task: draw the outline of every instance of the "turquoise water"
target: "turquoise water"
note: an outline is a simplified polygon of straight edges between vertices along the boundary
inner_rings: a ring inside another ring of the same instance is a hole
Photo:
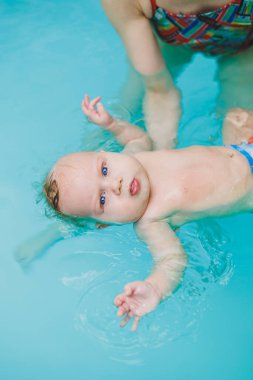
[[[0,113],[1,147],[0,196],[1,216],[0,285],[1,312],[0,325],[0,378],[4,380],[57,379],[140,379],[249,380],[253,378],[252,354],[253,350],[253,282],[252,278],[253,262],[251,239],[252,214],[188,224],[180,230],[179,235],[189,256],[189,265],[182,285],[175,295],[161,304],[157,310],[142,320],[139,330],[135,333],[119,327],[112,300],[127,282],[145,277],[151,266],[151,259],[145,246],[136,239],[131,226],[114,227],[69,238],[54,245],[30,265],[22,267],[13,259],[13,254],[20,244],[55,223],[44,216],[43,204],[37,204],[38,184],[54,161],[62,154],[83,149],[114,148],[113,139],[88,123],[81,114],[80,103],[84,92],[93,96],[101,94],[106,104],[123,116],[130,118],[130,113],[120,105],[119,95],[127,77],[127,64],[121,43],[102,12],[98,1],[4,1],[0,3],[1,22],[0,27]],[[178,85],[183,93],[184,116],[180,126],[180,146],[194,143],[216,144],[220,142],[220,120],[214,112],[216,98],[219,88],[215,80],[216,62],[198,55],[178,78]]]

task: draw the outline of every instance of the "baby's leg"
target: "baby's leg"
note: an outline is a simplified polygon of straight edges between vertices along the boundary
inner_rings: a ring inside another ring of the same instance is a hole
[[[225,57],[224,57],[218,61],[217,79],[218,79],[220,85],[219,87],[220,91],[217,100],[217,113],[223,115],[228,112],[224,122],[223,131],[223,137],[225,145],[230,143],[239,144],[246,141],[253,136],[253,113],[248,109],[253,109],[253,58],[253,46],[247,50],[241,53]]]
[[[222,133],[223,135],[223,140],[224,144],[234,144],[239,145],[246,142],[247,144],[252,138],[253,143],[253,111],[243,109],[239,108],[232,108],[227,114],[224,121]]]

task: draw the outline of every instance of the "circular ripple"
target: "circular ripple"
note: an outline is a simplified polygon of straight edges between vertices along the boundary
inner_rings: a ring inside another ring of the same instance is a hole
[[[213,222],[193,223],[180,230],[179,234],[189,258],[188,267],[185,273],[181,286],[173,296],[162,302],[155,311],[141,319],[137,332],[132,333],[130,323],[124,328],[119,327],[119,319],[116,315],[117,310],[113,303],[114,296],[122,291],[124,284],[143,277],[143,269],[148,262],[142,256],[142,249],[147,249],[140,247],[140,249],[132,248],[131,255],[133,259],[133,268],[130,261],[124,259],[124,255],[105,271],[100,272],[95,275],[85,276],[85,280],[79,289],[82,293],[75,314],[75,326],[78,331],[87,332],[100,341],[111,352],[111,356],[114,360],[123,361],[133,365],[139,364],[143,348],[156,348],[186,336],[191,339],[195,339],[198,329],[198,324],[207,307],[207,292],[215,283],[224,284],[229,280],[233,272],[233,266],[230,253],[226,249],[228,239],[219,224]]]
[[[116,289],[121,289],[119,281],[104,278],[106,277],[101,278],[93,282],[86,290],[80,299],[76,312],[75,323],[77,330],[87,332],[98,339],[105,346],[112,351],[113,359],[127,362],[129,364],[138,364],[140,360],[139,357],[143,348],[157,348],[169,342],[189,334],[193,335],[193,329],[198,319],[198,315],[199,311],[196,307],[196,302],[192,308],[191,302],[187,301],[185,292],[181,289],[177,292],[176,296],[172,296],[161,304],[157,310],[143,318],[140,322],[137,332],[132,332],[130,328],[130,324],[124,328],[120,328],[119,324],[120,320],[116,315],[116,308],[113,304]]]

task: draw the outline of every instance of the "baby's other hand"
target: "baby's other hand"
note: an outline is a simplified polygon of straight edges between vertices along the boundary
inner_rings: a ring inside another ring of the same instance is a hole
[[[83,113],[87,116],[90,121],[100,126],[108,128],[113,121],[113,117],[108,113],[100,102],[101,98],[100,96],[95,98],[96,99],[90,100],[89,95],[85,95],[85,96],[81,104]]]
[[[134,331],[137,329],[139,321],[141,317],[155,309],[159,303],[161,298],[157,291],[154,289],[153,285],[146,281],[138,281],[127,284],[124,289],[124,292],[120,294],[114,299],[114,303],[118,308],[117,315],[120,317],[125,316],[120,323],[121,327],[124,327],[129,321],[133,317],[134,319],[132,329]]]

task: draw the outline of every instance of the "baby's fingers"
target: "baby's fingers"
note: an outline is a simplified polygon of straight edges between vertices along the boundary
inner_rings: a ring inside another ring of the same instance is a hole
[[[97,97],[90,102],[90,108],[94,108],[95,105],[101,100],[101,96],[99,96]]]
[[[89,96],[87,95],[85,95],[84,98],[83,102],[86,107],[89,108],[90,100]]]
[[[102,103],[99,102],[97,105],[97,109],[99,114],[102,115],[103,114],[107,114],[107,112],[104,107]]]
[[[123,318],[125,319],[122,319],[120,323],[120,327],[124,327],[134,315],[135,314],[131,311]]]
[[[135,283],[130,283],[126,285],[125,284],[124,291],[125,296],[129,296],[128,297],[132,295],[133,295],[133,294],[135,291],[136,287]]]
[[[87,114],[87,113],[89,110],[89,102],[90,104],[89,99],[90,98],[86,95],[83,100],[81,104],[82,109],[85,114]]]
[[[126,326],[126,325],[133,316],[134,318],[133,323],[131,329],[134,333],[137,330],[139,323],[141,317],[137,316],[136,315],[135,317],[133,312],[129,312],[125,317],[120,323],[121,328],[122,327]]]
[[[137,330],[140,319],[139,315],[138,317],[137,315],[134,319],[131,329],[133,332]]]
[[[119,308],[117,312],[117,316],[122,317],[122,316],[130,311],[130,307],[129,306],[125,301]]]
[[[120,326],[120,327],[124,327],[129,321],[131,318],[132,317],[128,314],[122,321],[121,319]]]
[[[84,101],[84,99],[81,104],[81,107],[84,114],[87,114],[88,110],[88,109]]]
[[[125,297],[124,293],[123,293],[119,294],[119,295],[115,297],[114,302],[115,306],[120,307],[118,306],[122,305],[123,302],[125,302]]]

